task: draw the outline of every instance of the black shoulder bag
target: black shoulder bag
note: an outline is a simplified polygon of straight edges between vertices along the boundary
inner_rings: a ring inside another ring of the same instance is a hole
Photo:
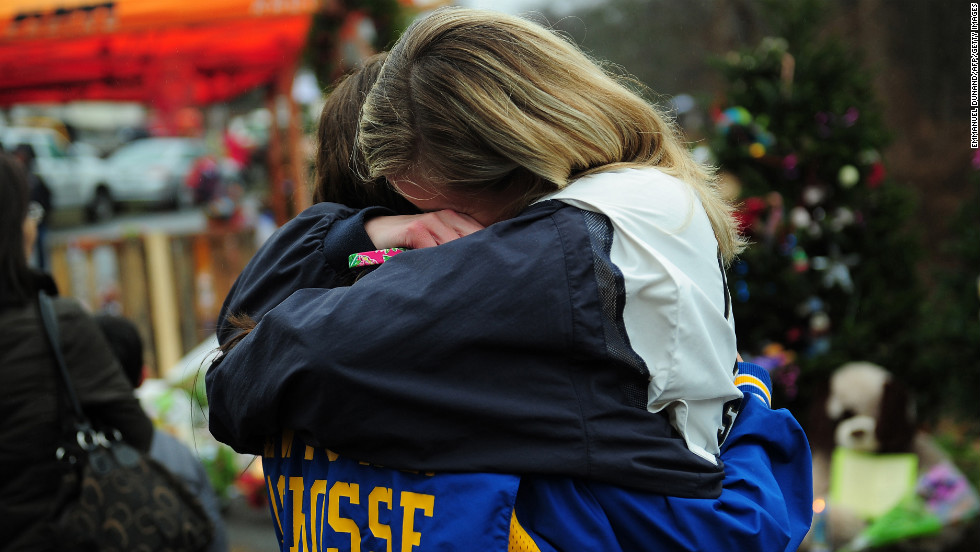
[[[206,549],[212,538],[213,526],[200,502],[179,480],[162,465],[123,442],[118,431],[107,432],[96,430],[83,412],[73,387],[61,349],[57,321],[51,300],[44,292],[39,292],[39,303],[42,322],[58,368],[59,376],[69,401],[71,428],[56,451],[57,459],[67,464],[67,474],[52,521],[52,538],[65,550],[129,551],[134,550],[159,551],[197,551]]]

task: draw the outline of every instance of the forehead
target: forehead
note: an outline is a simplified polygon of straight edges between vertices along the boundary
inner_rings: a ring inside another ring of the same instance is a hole
[[[387,178],[389,183],[397,193],[425,212],[444,209],[453,209],[459,211],[465,211],[464,207],[469,204],[457,195],[442,187],[437,186],[424,180],[419,180],[411,177]]]

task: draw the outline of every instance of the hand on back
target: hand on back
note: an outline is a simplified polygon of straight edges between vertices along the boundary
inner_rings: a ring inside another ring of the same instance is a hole
[[[414,249],[436,246],[470,234],[485,227],[469,216],[449,209],[413,215],[382,216],[371,219],[365,225],[365,229],[377,249],[399,247]]]

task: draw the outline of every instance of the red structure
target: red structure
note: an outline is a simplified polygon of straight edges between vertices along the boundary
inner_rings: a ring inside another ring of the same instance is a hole
[[[61,102],[86,99],[139,101],[159,107],[172,101],[187,105],[200,105],[227,99],[274,80],[283,72],[291,72],[305,42],[312,13],[319,7],[316,0],[277,1],[273,0],[120,0],[101,2],[93,0],[5,0],[0,7],[0,106],[29,102]]]
[[[179,133],[188,108],[228,100],[258,87],[267,87],[269,106],[274,114],[277,97],[290,104],[289,120],[272,126],[270,168],[274,208],[282,221],[287,215],[285,192],[288,182],[303,183],[302,163],[295,142],[299,121],[289,93],[300,53],[305,45],[314,11],[333,7],[331,0],[4,0],[0,5],[0,108],[22,103],[59,103],[80,100],[136,101],[152,107],[166,132]],[[304,208],[310,200],[305,193],[291,193],[294,211]],[[280,136],[280,125],[288,130]]]

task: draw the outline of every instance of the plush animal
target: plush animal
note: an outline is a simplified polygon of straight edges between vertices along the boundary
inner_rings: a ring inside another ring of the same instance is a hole
[[[808,423],[807,432],[813,456],[813,474],[814,496],[827,500],[825,514],[814,525],[800,550],[838,549],[850,542],[868,525],[859,514],[843,505],[829,502],[831,456],[837,447],[872,453],[914,453],[918,460],[918,471],[920,476],[941,465],[963,478],[956,484],[969,485],[947,456],[927,433],[917,430],[915,409],[906,385],[881,366],[866,362],[852,362],[839,367],[830,377],[826,390],[815,398]],[[940,534],[909,541],[907,550],[934,552],[953,550],[963,541],[965,529],[962,523],[945,527]],[[975,498],[976,492],[969,488],[970,496]],[[819,534],[815,536],[819,524]]]

